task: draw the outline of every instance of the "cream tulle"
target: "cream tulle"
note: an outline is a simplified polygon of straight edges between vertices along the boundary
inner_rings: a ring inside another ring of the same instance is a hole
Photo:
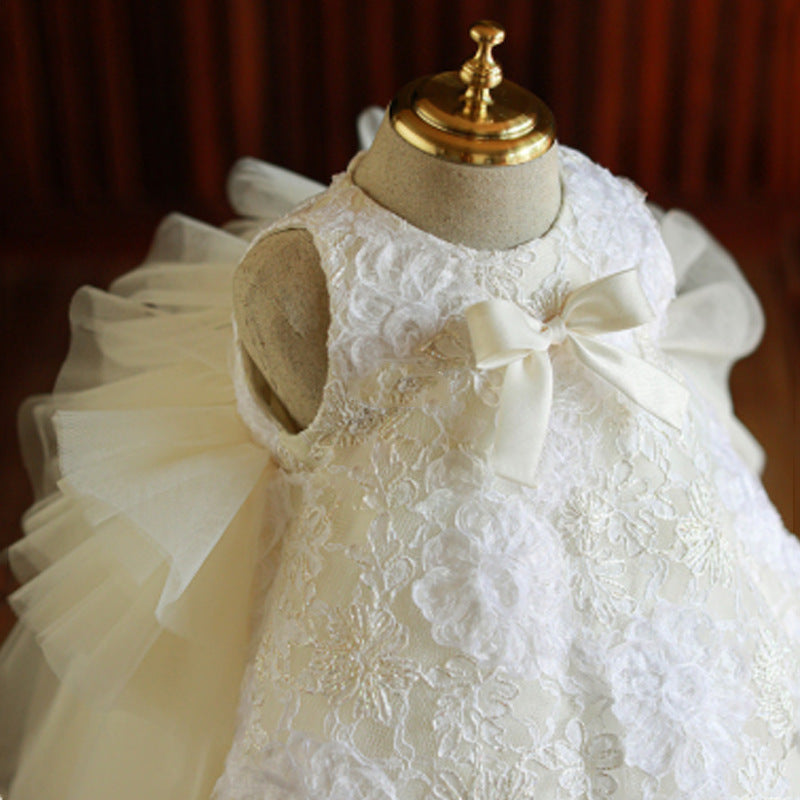
[[[222,768],[234,728],[239,686],[247,657],[257,566],[269,545],[269,482],[274,467],[266,451],[255,445],[237,416],[227,362],[231,338],[231,275],[252,234],[321,186],[250,159],[234,168],[229,186],[236,211],[250,216],[230,226],[239,236],[174,214],[163,221],[144,265],[116,281],[108,293],[85,287],[76,294],[71,309],[72,345],[52,395],[30,399],[19,414],[23,453],[38,499],[23,521],[25,536],[8,551],[13,571],[24,584],[9,600],[21,620],[0,653],[0,787],[13,782],[9,795],[15,800],[207,799]]]
[[[728,386],[729,373],[734,363],[754,350],[761,340],[764,330],[764,315],[757,298],[730,255],[692,217],[681,211],[673,210],[666,213],[654,209],[665,242],[672,258],[676,276],[677,296],[668,309],[666,330],[661,340],[661,347],[671,355],[687,377],[707,400],[720,420],[725,424],[732,442],[741,457],[755,474],[763,470],[765,458],[762,447],[735,416]]]
[[[71,310],[72,346],[52,394],[28,400],[19,415],[23,453],[38,499],[23,521],[25,537],[10,549],[11,568],[24,584],[10,599],[21,620],[0,653],[0,787],[10,785],[11,800],[190,800],[209,797],[231,742],[241,678],[246,663],[259,570],[274,539],[270,526],[270,477],[275,467],[266,451],[254,443],[236,413],[228,362],[231,334],[230,276],[253,234],[322,186],[250,158],[235,166],[229,186],[233,206],[242,217],[222,231],[174,214],[164,221],[144,265],[116,281],[108,293],[85,287],[76,294]],[[728,422],[751,463],[758,464],[758,450],[732,416],[725,382],[731,361],[752,346],[760,330],[760,313],[743,281],[717,279],[727,264],[705,234],[684,217],[665,216],[661,225],[687,291],[675,302],[667,337],[682,365]],[[728,310],[734,294],[750,325],[735,346],[731,344],[729,323],[705,312],[708,307]],[[700,275],[709,258],[720,267],[710,278]]]

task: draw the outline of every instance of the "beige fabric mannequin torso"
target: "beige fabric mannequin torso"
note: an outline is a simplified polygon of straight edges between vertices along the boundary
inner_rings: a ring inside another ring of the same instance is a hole
[[[507,249],[543,235],[557,216],[561,199],[557,144],[533,161],[511,166],[475,166],[445,161],[424,153],[400,138],[385,116],[374,142],[360,162],[353,176],[355,183],[380,204],[417,227],[443,239],[478,249]],[[309,425],[320,403],[327,370],[326,338],[329,321],[327,290],[318,255],[310,236],[302,231],[283,231],[263,239],[245,256],[234,276],[234,313],[242,342],[252,362],[300,429]]]

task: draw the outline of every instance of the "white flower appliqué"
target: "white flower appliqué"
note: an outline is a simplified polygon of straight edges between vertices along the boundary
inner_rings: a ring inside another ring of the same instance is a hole
[[[624,642],[610,650],[608,657],[608,676],[614,699],[612,709],[625,730],[626,762],[658,778],[672,771],[679,789],[699,797],[716,792],[716,796],[725,796],[729,790],[726,784],[731,759],[738,749],[738,738],[751,705],[745,692],[746,676],[739,660],[708,617],[699,612],[660,602],[650,618],[634,620],[628,628]]]
[[[485,665],[501,664],[515,674],[536,673],[536,666],[548,673],[555,671],[563,660],[566,646],[557,633],[567,629],[564,622],[568,602],[567,593],[561,577],[564,572],[551,532],[530,518],[521,502],[466,502],[458,508],[447,525],[427,542],[423,551],[424,576],[413,585],[412,596],[422,613],[432,623],[432,637],[440,644],[455,647],[473,656]]]

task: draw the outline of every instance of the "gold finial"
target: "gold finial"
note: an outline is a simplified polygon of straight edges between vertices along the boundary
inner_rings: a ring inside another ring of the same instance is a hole
[[[505,29],[495,21],[483,20],[474,24],[470,29],[470,36],[478,45],[475,55],[463,64],[459,73],[460,80],[468,87],[463,97],[464,105],[461,113],[473,120],[486,119],[488,106],[493,103],[490,90],[500,84],[503,80],[502,69],[493,57],[492,48],[505,40]]]
[[[389,120],[395,131],[412,146],[436,157],[460,163],[485,166],[518,164],[533,160],[547,152],[555,141],[555,127],[551,112],[539,98],[503,77],[502,70],[492,57],[492,48],[505,40],[505,30],[496,22],[482,21],[471,26],[470,35],[477,44],[477,53],[459,69],[421,78],[404,86],[389,106]]]

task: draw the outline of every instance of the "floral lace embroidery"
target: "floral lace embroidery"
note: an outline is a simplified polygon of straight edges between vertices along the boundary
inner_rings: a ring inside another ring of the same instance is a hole
[[[353,715],[375,717],[386,724],[392,719],[392,702],[405,695],[417,676],[416,664],[400,655],[407,648],[408,634],[387,612],[355,605],[342,609],[332,609],[322,623],[312,627],[315,652],[307,669],[309,691],[319,692],[337,700],[350,699],[354,701]]]
[[[767,722],[772,735],[789,746],[796,731],[796,707],[795,696],[799,666],[796,656],[785,642],[779,641],[775,634],[767,629],[760,632],[758,645],[753,659],[752,676],[758,691],[757,697],[759,713]]]
[[[692,484],[689,489],[688,496],[690,507],[689,513],[680,519],[676,527],[677,536],[683,547],[681,558],[694,575],[705,575],[711,583],[726,585],[730,583],[732,575],[733,554],[725,537],[724,527],[721,523],[719,505],[713,503],[709,489],[701,484]]]
[[[452,773],[443,773],[433,787],[433,797],[439,800],[504,800],[511,797],[521,800],[535,800],[536,779],[534,775],[521,769],[499,763],[481,764],[472,777],[465,781]]]
[[[619,737],[610,733],[590,734],[579,720],[573,719],[566,726],[563,739],[559,739],[547,747],[539,756],[542,764],[558,774],[558,785],[568,798],[608,798],[613,796],[618,786],[612,774],[623,765],[624,753]]]

